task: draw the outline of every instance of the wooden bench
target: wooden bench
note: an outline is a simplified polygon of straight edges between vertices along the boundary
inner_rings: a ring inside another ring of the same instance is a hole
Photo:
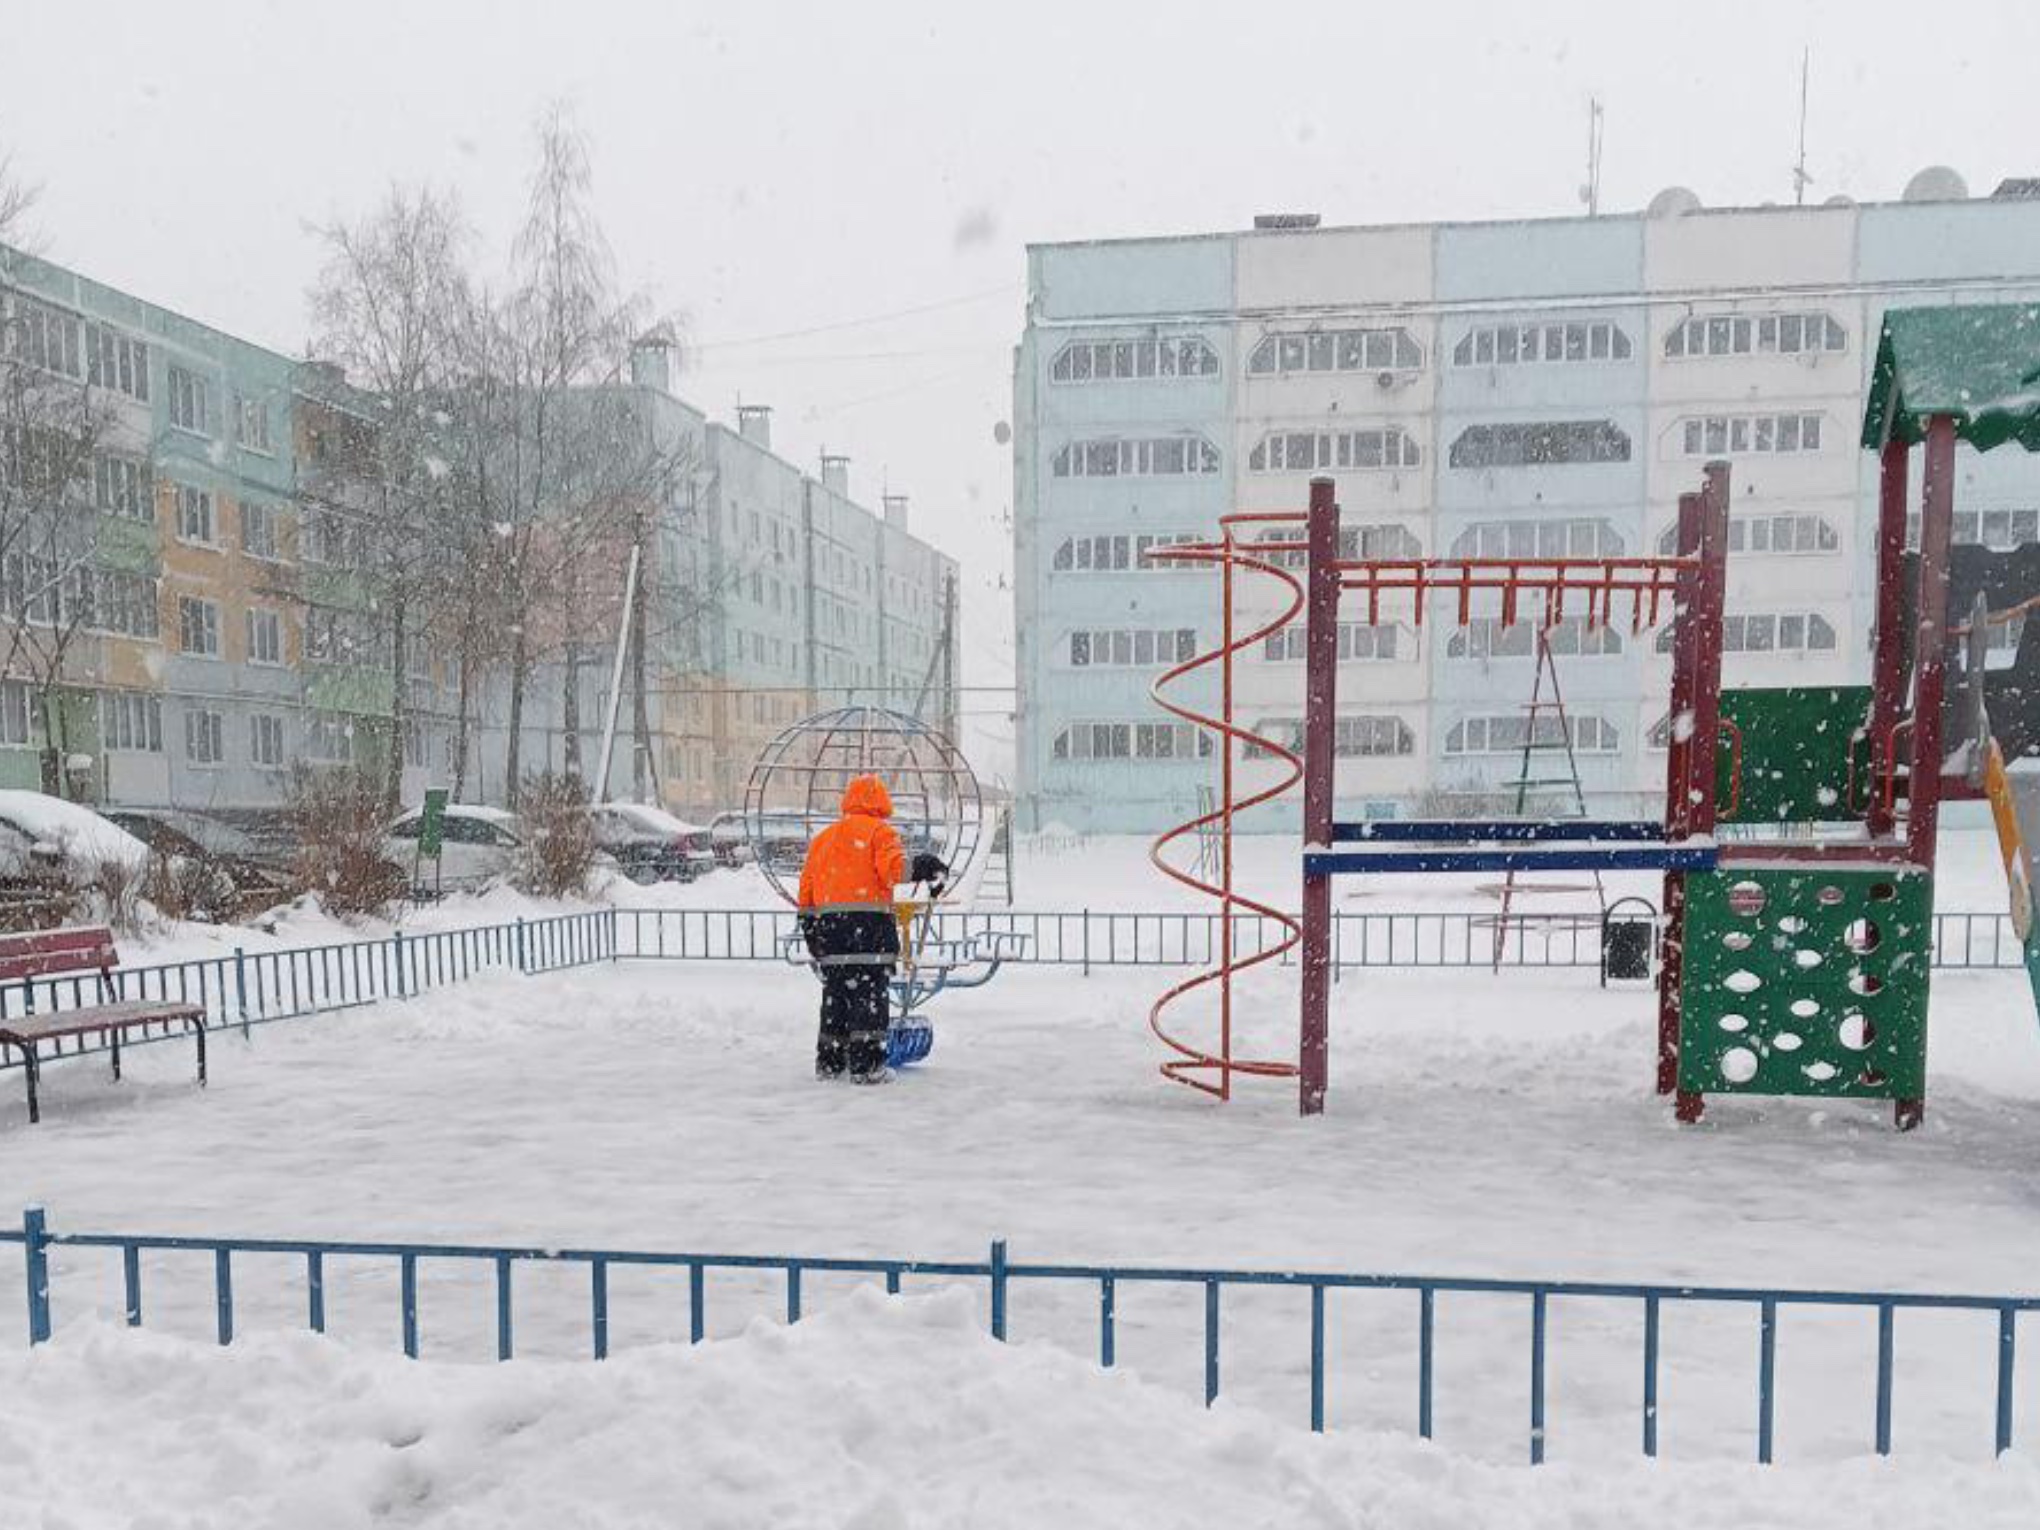
[[[114,1078],[121,1078],[121,1039],[125,1033],[155,1025],[184,1024],[196,1039],[199,1085],[207,1081],[205,1012],[202,1006],[184,1001],[119,1001],[112,970],[119,960],[110,930],[102,927],[78,927],[46,931],[0,935],[0,986],[20,983],[24,1007],[33,1003],[35,978],[98,969],[100,1004],[41,1013],[0,1014],[0,1046],[15,1048],[23,1059],[30,1123],[39,1121],[39,1042],[56,1040],[61,1056],[61,1038],[100,1034],[109,1040]]]

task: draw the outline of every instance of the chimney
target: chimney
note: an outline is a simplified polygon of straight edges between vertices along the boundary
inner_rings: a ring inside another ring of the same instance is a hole
[[[629,358],[630,381],[636,386],[670,394],[672,382],[671,354],[675,346],[671,335],[662,330],[652,330],[632,343]]]
[[[885,524],[903,531],[908,530],[908,497],[904,495],[887,494],[882,497]]]
[[[738,404],[737,411],[739,433],[742,438],[766,450],[771,449],[771,436],[770,419],[772,411],[769,406]]]
[[[837,455],[824,452],[821,457],[821,476],[824,487],[832,493],[843,498],[849,498],[848,473],[850,458],[846,455]]]

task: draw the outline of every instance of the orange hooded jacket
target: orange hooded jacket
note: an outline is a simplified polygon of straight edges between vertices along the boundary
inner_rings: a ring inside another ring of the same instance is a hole
[[[906,862],[899,836],[888,820],[893,808],[886,788],[878,776],[864,775],[851,779],[841,799],[841,818],[815,836],[808,849],[799,884],[797,905],[803,910],[855,908],[890,913],[895,889],[905,876]]]

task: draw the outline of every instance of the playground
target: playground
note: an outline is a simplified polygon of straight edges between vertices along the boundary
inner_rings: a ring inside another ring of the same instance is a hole
[[[401,1342],[429,1362],[507,1355],[513,1256],[519,1358],[609,1357],[651,1415],[697,1419],[719,1375],[736,1411],[783,1427],[840,1405],[857,1437],[921,1430],[928,1452],[863,1455],[853,1479],[868,1524],[955,1522],[962,1482],[1005,1482],[989,1523],[1049,1512],[1031,1478],[1084,1455],[1101,1510],[1142,1450],[1225,1462],[1220,1492],[1342,1524],[1380,1496],[1465,1524],[1635,1522],[1680,1502],[1668,1481],[1751,1524],[1856,1523],[1903,1509],[1970,1524],[2031,1524],[2040,1491],[2024,1432],[2040,1414],[2040,1365],[2016,1363],[2040,1264],[2040,1077],[2031,852],[2040,814],[2023,770],[2025,646],[2009,680],[1986,669],[1984,633],[2031,597],[1949,547],[1955,443],[2040,445],[2015,398],[2034,314],[1949,310],[1888,326],[1863,444],[1881,459],[1874,684],[1814,692],[1723,689],[1720,656],[1732,473],[1716,462],[1681,500],[1674,550],[1649,559],[1342,560],[1333,483],[1315,482],[1309,511],[1251,514],[1159,555],[1221,571],[1224,641],[1163,678],[1163,707],[1281,764],[1248,781],[1221,750],[1214,805],[1152,848],[1167,878],[1130,893],[1134,847],[1096,845],[1023,869],[1042,908],[1196,907],[1277,927],[1244,951],[1221,941],[1207,970],[1011,964],[940,990],[941,963],[989,958],[904,916],[920,1040],[887,1090],[810,1084],[815,981],[771,921],[750,961],[652,962],[643,930],[550,971],[528,959],[425,989],[357,1007],[217,1039],[218,1063],[201,1094],[170,1047],[139,1048],[122,1083],[69,1068],[40,1128],[0,1103],[9,1189],[103,1247],[21,1234],[50,1277],[40,1290],[0,1257],[0,1304],[49,1302],[74,1335],[29,1359],[88,1399],[155,1363],[165,1392],[247,1366],[245,1338],[314,1394],[345,1384],[404,1415],[390,1429],[439,1452],[379,1474],[373,1502],[425,1500],[501,1449],[462,1436],[467,1416],[537,1417],[527,1382],[404,1381],[281,1335],[306,1323],[368,1350]],[[1344,821],[1333,778],[1339,608],[1414,601],[1448,624],[1498,601],[1505,619],[1673,629],[1665,801],[1656,816]],[[1533,937],[1507,921],[1516,880],[1559,872],[1661,910],[1648,973],[1602,984],[1591,967],[1499,964]],[[1250,737],[1230,712],[1193,709],[1167,686],[1302,619],[1311,671],[1300,748]],[[1340,966],[1339,914],[1464,907],[1474,880],[1501,876],[1494,967]],[[749,805],[757,834],[823,813],[840,777],[873,765],[869,712],[831,717]],[[1934,965],[1935,912],[2005,910],[2025,967]],[[1231,819],[1298,785],[1304,834],[1234,840]],[[765,1470],[714,1427],[696,1471],[702,1495]],[[1279,618],[1233,622],[1233,578],[1264,575],[1295,596]],[[1906,553],[1907,474],[1923,444],[1921,551]],[[956,851],[964,832],[924,807],[902,833]],[[130,1362],[110,1330],[145,1313],[153,1350]],[[1496,1469],[1525,1455],[1562,1468],[1522,1491]],[[903,800],[935,803],[954,769],[939,759]],[[578,1375],[561,1410],[612,1411]],[[573,1458],[580,1446],[531,1460],[543,1487]],[[1642,1448],[1675,1459],[1677,1478],[1637,1473]],[[133,1233],[200,1240],[195,1248],[120,1246]],[[769,866],[753,890],[772,908],[786,870]],[[303,1249],[336,1233],[376,1248]],[[888,1309],[875,1276],[918,1300]],[[1752,1480],[1751,1456],[1790,1467]]]

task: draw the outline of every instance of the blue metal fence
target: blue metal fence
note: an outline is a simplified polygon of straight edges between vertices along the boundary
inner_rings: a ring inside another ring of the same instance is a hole
[[[524,1264],[580,1265],[588,1276],[588,1353],[598,1361],[611,1354],[610,1272],[631,1266],[687,1270],[689,1341],[701,1343],[707,1332],[707,1276],[714,1271],[776,1272],[783,1277],[785,1321],[802,1319],[802,1276],[813,1272],[882,1278],[887,1293],[898,1294],[907,1278],[986,1281],[992,1336],[1006,1339],[1015,1282],[1071,1282],[1096,1289],[1098,1363],[1109,1368],[1116,1362],[1116,1307],[1120,1288],[1138,1284],[1190,1287],[1203,1294],[1203,1395],[1208,1406],[1221,1395],[1222,1293],[1229,1288],[1284,1288],[1308,1295],[1308,1423],[1314,1431],[1327,1427],[1327,1301],[1330,1293],[1357,1290],[1414,1294],[1417,1359],[1416,1432],[1433,1436],[1440,1295],[1466,1294],[1520,1298],[1529,1306],[1527,1449],[1532,1464],[1543,1461],[1548,1438],[1549,1315],[1554,1301],[1640,1306],[1643,1320],[1638,1370],[1637,1425],[1643,1454],[1658,1455],[1663,1404],[1659,1381],[1666,1306],[1754,1307],[1757,1380],[1753,1406],[1757,1460],[1769,1464],[1776,1455],[1779,1314],[1784,1308],[1871,1311],[1877,1315],[1875,1390],[1868,1413],[1870,1442],[1879,1455],[1891,1455],[1897,1320],[1899,1311],[1962,1311],[1996,1316],[1997,1345],[1990,1379],[1996,1452],[2013,1448],[2017,1318],[2040,1307],[2040,1296],[1994,1296],[1492,1279],[1351,1273],[1020,1263],[996,1240],[984,1262],[662,1252],[640,1250],[53,1232],[41,1207],[30,1207],[19,1231],[0,1231],[0,1242],[23,1246],[30,1344],[48,1341],[54,1321],[50,1251],[61,1248],[111,1250],[121,1257],[124,1320],[132,1327],[143,1324],[142,1252],[179,1251],[212,1256],[216,1339],[223,1346],[235,1339],[234,1256],[295,1256],[303,1260],[306,1327],[326,1331],[326,1262],[338,1258],[395,1261],[399,1272],[399,1323],[403,1353],[415,1359],[423,1349],[418,1274],[424,1262],[478,1264],[494,1270],[495,1356],[506,1361],[515,1356],[515,1269]]]

